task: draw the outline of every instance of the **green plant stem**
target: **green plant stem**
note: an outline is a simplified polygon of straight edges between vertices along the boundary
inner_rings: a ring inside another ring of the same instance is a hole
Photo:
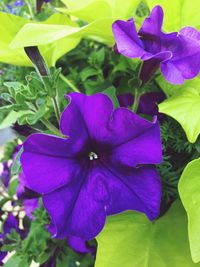
[[[56,97],[52,97],[51,100],[52,98],[52,102],[53,104],[54,110],[58,123],[60,122],[60,112],[58,104]]]
[[[60,75],[59,75],[62,80],[75,92],[80,92],[80,90],[68,79],[61,73]]]
[[[34,19],[34,15],[30,2],[29,4],[29,0],[27,0],[25,1],[29,11],[31,18],[32,19]]]
[[[141,95],[140,91],[139,93],[140,88],[136,88],[135,91],[135,96],[134,103],[132,107],[132,111],[136,113],[137,113],[138,108]]]
[[[43,118],[42,120],[41,118],[41,122],[53,133],[58,136],[63,137],[59,130],[50,122],[47,120]]]

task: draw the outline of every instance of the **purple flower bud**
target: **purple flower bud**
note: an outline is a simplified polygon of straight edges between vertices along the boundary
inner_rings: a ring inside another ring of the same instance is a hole
[[[24,6],[24,1],[20,0],[16,0],[14,3],[14,4],[16,7],[20,7]]]

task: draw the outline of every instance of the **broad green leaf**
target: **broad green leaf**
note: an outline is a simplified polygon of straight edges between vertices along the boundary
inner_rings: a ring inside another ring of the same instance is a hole
[[[41,46],[48,45],[55,42],[59,40],[63,40],[67,41],[73,39],[81,38],[83,37],[92,38],[96,40],[105,42],[111,45],[114,44],[114,40],[111,27],[115,19],[109,18],[104,18],[106,19],[101,19],[87,25],[83,27],[78,27],[59,25],[37,24],[28,23],[21,29],[12,42],[11,45],[12,48],[18,48],[28,46]]]
[[[200,260],[200,244],[199,240],[200,232],[200,158],[195,160],[194,160],[189,163],[184,170],[180,179],[178,189],[179,187],[179,193],[183,204],[187,212],[188,218],[188,226],[190,245],[192,257],[194,262],[199,262]]]
[[[21,258],[20,256],[15,253],[3,266],[6,267],[30,267],[30,263],[27,262],[26,259]]]
[[[154,222],[151,222],[142,214],[134,212],[128,212],[113,216],[108,217],[105,227],[97,238],[98,244],[96,263],[95,267],[157,267],[199,267],[200,264],[193,264],[190,253],[187,231],[187,217],[183,208],[179,201],[177,201],[164,216]]]
[[[18,118],[21,118],[19,117],[29,114],[30,114],[34,113],[28,110],[24,110],[16,112],[17,111],[12,110],[7,116],[0,124],[0,130],[11,126],[12,124],[16,122]]]
[[[17,65],[28,66],[32,66],[32,63],[26,55],[23,49],[23,45],[19,47],[15,48],[11,48],[10,45],[11,42],[15,36],[25,24],[30,23],[31,21],[8,13],[0,12],[0,28],[1,36],[3,36],[0,41],[0,62],[12,64]],[[53,42],[49,45],[41,46],[40,49],[42,54],[49,66],[54,66],[57,59],[72,49],[79,43],[80,39],[78,38],[68,38],[68,40],[59,39],[59,41]],[[59,14],[54,14],[47,20],[42,23],[41,24],[49,25],[53,24],[60,25],[74,25],[65,15]],[[32,21],[33,24],[40,24],[36,22]]]
[[[196,27],[200,26],[200,19],[199,15],[197,11],[199,8],[199,0],[147,0],[150,9],[151,9],[156,5],[161,5],[164,10],[164,30],[169,31],[179,31],[181,27],[188,26],[192,26]]]
[[[8,63],[10,64],[23,65],[28,66],[26,65],[31,65],[31,63],[28,58],[25,54],[22,49],[14,49],[14,50],[9,48],[9,45],[12,40],[17,33],[26,23],[30,22],[29,20],[10,14],[2,12],[0,12],[0,28],[1,36],[4,38],[0,38],[0,62]]]
[[[62,0],[62,2],[68,7],[65,9],[60,9],[60,11],[65,12],[68,14],[75,16],[79,18],[88,22],[92,22],[98,19],[109,17],[112,18],[110,17],[121,19],[128,19],[133,16],[138,4],[139,4],[140,0],[125,0],[127,1],[121,0],[81,0],[83,1],[75,0]]]
[[[177,93],[160,104],[159,105],[159,110],[160,112],[172,117],[173,118],[179,122],[184,130],[188,139],[191,143],[195,142],[200,132],[200,90],[196,89],[195,90],[194,87],[182,88],[181,89],[177,91]]]
[[[181,89],[194,88],[199,90],[200,92],[200,78],[198,76],[190,80],[185,80],[184,84],[180,85],[175,85],[168,82],[166,80],[163,76],[164,75],[158,75],[160,76],[156,77],[156,81],[160,87],[168,97],[178,94],[181,90]]]
[[[72,49],[77,45],[81,38],[90,38],[97,41],[105,43],[108,45],[114,45],[114,39],[112,31],[112,23],[117,19],[127,19],[131,17],[137,6],[140,0],[103,0],[69,1],[67,0],[63,2],[71,9],[64,10],[66,12],[76,16],[81,19],[86,20],[90,23],[82,27],[76,27],[76,25],[64,23],[57,23],[52,20],[50,24],[40,23],[31,23],[25,24],[15,37],[10,46],[14,49],[18,49],[27,46],[39,46],[44,56],[45,54],[44,47],[51,47],[52,44],[55,49],[55,44],[61,44],[54,50],[62,55]],[[58,57],[57,55],[51,63],[46,55],[45,59],[50,63],[53,64]],[[59,10],[63,12],[63,8]]]

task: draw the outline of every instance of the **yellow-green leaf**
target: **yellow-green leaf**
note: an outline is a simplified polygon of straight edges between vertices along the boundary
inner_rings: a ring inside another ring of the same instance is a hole
[[[0,12],[0,28],[1,36],[3,36],[0,41],[0,62],[17,65],[26,66],[32,66],[31,62],[25,53],[23,49],[24,45],[17,47],[11,47],[10,44],[16,35],[22,28],[26,24],[31,22],[31,21],[18,16],[2,12]],[[43,56],[47,62],[49,66],[54,66],[57,59],[59,58],[67,52],[74,48],[79,42],[81,38],[69,38],[66,40],[61,39],[57,41],[47,45],[41,46],[40,50]],[[70,25],[74,27],[74,24],[68,19],[66,15],[60,14],[54,14],[47,20],[41,23],[42,24],[32,21],[33,25],[44,25],[48,26],[52,24],[61,25]],[[22,37],[26,39],[26,36]]]
[[[200,232],[200,158],[195,160],[194,160],[189,163],[184,170],[179,182],[179,193],[183,204],[187,212],[188,218],[188,226],[190,245],[192,257],[195,263],[200,261],[200,244],[199,240]]]
[[[174,267],[199,267],[200,264],[194,264],[191,258],[189,244],[187,229],[187,216],[180,202],[178,200],[164,216],[154,222],[150,222],[144,215],[134,212],[128,212],[106,218],[107,220],[105,227],[98,237],[97,236],[98,246],[97,255],[95,267]]]
[[[200,26],[200,19],[199,12],[196,11],[199,10],[199,0],[147,0],[150,9],[151,9],[156,5],[161,5],[164,10],[164,30],[169,31],[179,31],[181,27],[188,26],[192,26],[196,27]]]
[[[172,117],[173,118],[179,122],[184,130],[188,139],[191,143],[195,142],[200,132],[200,90],[196,87],[197,88],[191,87],[187,87],[189,88],[180,88],[180,90],[177,90],[175,94],[160,104],[159,105],[159,110],[160,112]]]

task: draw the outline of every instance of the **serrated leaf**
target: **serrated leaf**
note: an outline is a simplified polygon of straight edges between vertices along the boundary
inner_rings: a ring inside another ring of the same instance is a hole
[[[144,215],[134,212],[128,212],[113,216],[107,218],[106,226],[97,238],[98,244],[98,249],[95,267],[108,267],[112,266],[117,267],[164,267],[199,267],[200,264],[193,264],[190,253],[187,231],[187,218],[184,209],[178,200],[164,216],[154,222],[150,222]]]
[[[17,154],[15,159],[11,167],[11,176],[12,176],[19,173],[20,171],[21,166],[20,159],[21,155],[23,151],[23,147],[21,147],[21,148]]]
[[[200,244],[199,240],[200,230],[200,195],[199,191],[200,185],[200,158],[190,162],[185,168],[180,179],[178,189],[179,187],[179,193],[183,204],[186,210],[188,217],[188,228],[190,244],[191,251],[192,257],[194,262],[199,262],[200,260]]]
[[[179,122],[184,130],[188,139],[191,143],[195,142],[200,132],[200,94],[198,89],[190,88],[184,88],[180,90],[174,95],[160,104],[159,105],[159,112],[163,113],[169,116],[170,116]]]
[[[164,10],[164,30],[169,31],[179,31],[181,27],[188,26],[193,26],[195,27],[200,26],[200,22],[199,15],[197,11],[199,7],[199,0],[147,0],[150,9],[151,9],[156,5],[161,5]]]

